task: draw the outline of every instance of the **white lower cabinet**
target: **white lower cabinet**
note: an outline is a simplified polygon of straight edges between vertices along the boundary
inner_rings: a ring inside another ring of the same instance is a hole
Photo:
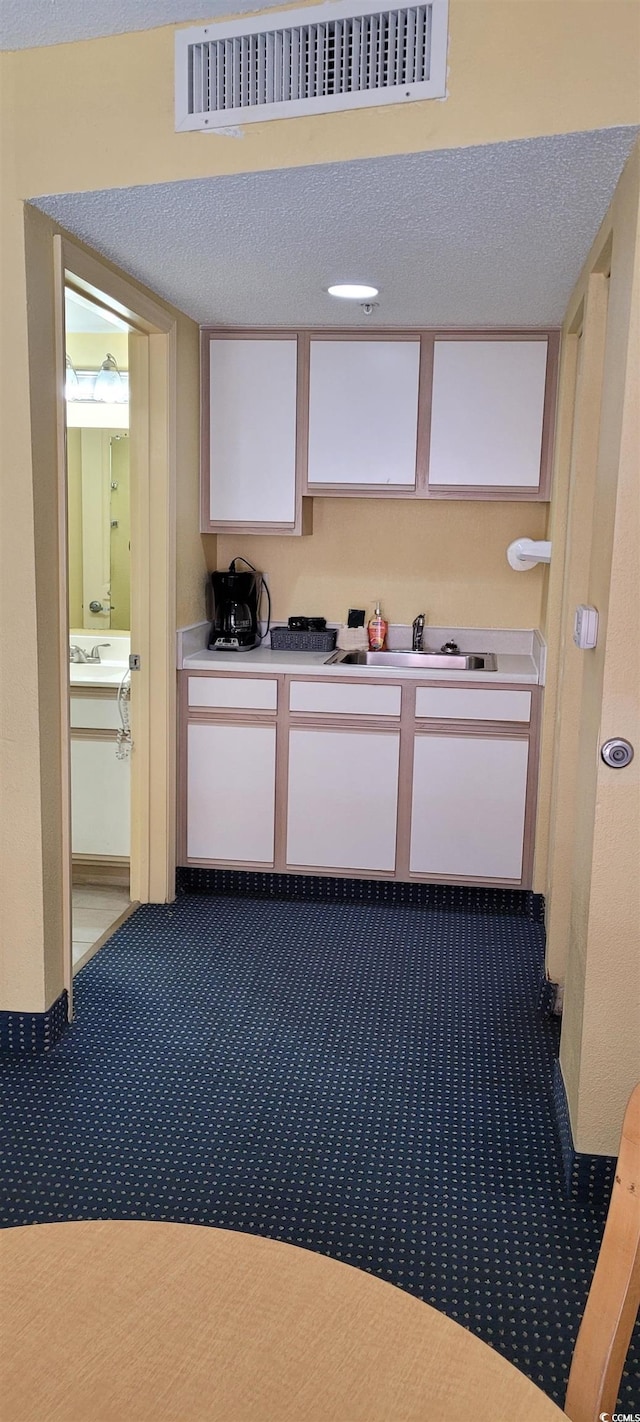
[[[230,682],[213,676],[190,679],[194,705],[186,708],[185,827],[182,862],[332,875],[336,872],[444,882],[501,883],[530,888],[532,844],[524,829],[535,809],[535,786],[529,757],[536,752],[537,695],[527,688],[430,685],[416,688],[416,715],[412,719],[413,690],[400,718],[402,686],[364,681],[287,678],[277,689],[271,681],[251,679],[232,690],[231,705],[224,704]],[[109,746],[103,752],[114,775],[120,775]]]
[[[272,865],[274,856],[276,726],[265,726],[189,723],[187,733],[187,853],[189,858]]]
[[[398,732],[341,731],[292,728],[289,739],[287,846],[287,863],[291,866],[394,872],[396,860],[396,843],[400,736]]]
[[[433,734],[415,737],[411,820],[410,869],[411,873],[472,878],[521,880],[529,747],[526,739]]]
[[[130,853],[130,761],[116,759],[116,739],[71,738],[71,778],[72,852],[78,855],[128,857]]]

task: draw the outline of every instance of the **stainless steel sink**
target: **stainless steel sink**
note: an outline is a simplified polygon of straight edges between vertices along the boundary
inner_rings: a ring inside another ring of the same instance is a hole
[[[424,651],[336,651],[327,660],[327,664],[365,665],[375,667],[392,667],[418,669],[442,669],[454,671],[462,671],[466,670],[494,672],[498,669],[496,655],[492,653],[458,654]]]

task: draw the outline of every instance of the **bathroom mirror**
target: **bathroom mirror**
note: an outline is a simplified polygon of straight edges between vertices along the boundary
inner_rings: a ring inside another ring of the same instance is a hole
[[[129,500],[129,434],[125,429],[73,429],[67,430],[69,589],[69,626],[77,630],[130,630],[130,523]]]
[[[129,468],[128,335],[70,292],[66,295],[67,340],[67,378],[66,382],[69,629],[80,631],[130,630],[130,519]]]

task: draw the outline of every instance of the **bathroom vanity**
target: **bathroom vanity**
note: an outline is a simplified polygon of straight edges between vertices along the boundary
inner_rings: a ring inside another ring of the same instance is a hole
[[[129,634],[108,632],[109,645],[102,661],[72,662],[70,669],[70,734],[73,874],[75,883],[94,882],[97,875],[102,883],[125,884],[129,881],[131,774],[130,761],[127,756],[117,757],[118,733],[122,731],[122,718],[119,706],[119,692],[127,670],[130,641]],[[75,644],[95,644],[97,637],[73,633],[70,640]]]

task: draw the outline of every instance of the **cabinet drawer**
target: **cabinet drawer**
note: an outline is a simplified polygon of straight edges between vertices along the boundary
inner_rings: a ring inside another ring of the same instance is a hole
[[[291,711],[321,714],[367,715],[381,717],[400,717],[401,688],[397,686],[385,686],[348,683],[344,684],[316,682],[291,682],[289,704]]]
[[[416,697],[416,717],[444,720],[461,720],[513,722],[529,724],[531,711],[531,692],[515,690],[483,690],[436,687],[417,688]]]
[[[188,683],[188,703],[190,708],[204,708],[277,710],[277,681],[245,677],[213,677],[190,677]]]

